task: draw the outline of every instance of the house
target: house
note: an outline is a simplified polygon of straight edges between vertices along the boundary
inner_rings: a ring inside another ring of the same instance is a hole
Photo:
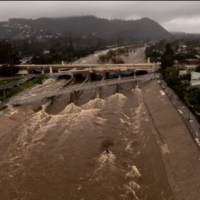
[[[200,64],[200,60],[196,59],[187,59],[183,62],[185,62],[185,64],[192,65],[199,65]]]
[[[51,52],[47,50],[42,53],[44,54],[49,54]]]
[[[21,64],[26,64],[31,63],[31,61],[32,57],[25,57],[20,60]]]
[[[187,45],[182,45],[181,47],[182,49],[186,49],[187,47]]]
[[[193,87],[200,87],[200,73],[198,72],[191,72],[191,77],[190,86]]]
[[[191,80],[200,80],[200,73],[198,72],[191,72]]]
[[[179,76],[182,76],[187,74],[188,73],[187,70],[180,70],[179,72]]]

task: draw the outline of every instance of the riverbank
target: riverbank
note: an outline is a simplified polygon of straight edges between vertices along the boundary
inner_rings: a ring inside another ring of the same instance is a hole
[[[164,148],[163,155],[164,163],[165,161],[166,170],[171,187],[177,200],[199,200],[199,187],[200,177],[196,175],[200,173],[200,168],[199,153],[198,149],[191,136],[179,113],[165,94],[161,89],[157,82],[154,81],[144,87],[144,97],[148,111],[157,130],[157,134],[160,145],[161,143],[161,148]]]

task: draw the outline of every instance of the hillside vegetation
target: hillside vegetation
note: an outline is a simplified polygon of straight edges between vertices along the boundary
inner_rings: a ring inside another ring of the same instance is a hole
[[[116,19],[112,20],[100,18],[93,16],[74,16],[76,17],[56,18],[50,18],[28,19],[10,19],[7,23],[3,21],[0,25],[1,31],[1,35],[5,35],[10,36],[18,34],[25,34],[27,31],[29,35],[52,35],[60,36],[64,34],[69,32],[73,34],[73,35],[85,37],[91,36],[108,38],[112,38],[116,40],[122,39],[121,37],[128,39],[134,39],[136,40],[166,38],[168,38],[172,35],[156,22],[148,18],[144,18],[137,20],[124,20]]]

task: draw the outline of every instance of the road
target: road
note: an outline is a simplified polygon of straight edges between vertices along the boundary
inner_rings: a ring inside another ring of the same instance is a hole
[[[183,118],[187,126],[190,130],[190,132],[193,138],[198,138],[200,141],[200,127],[199,123],[193,114],[188,108],[179,98],[173,90],[167,86],[166,82],[164,80],[160,80],[160,81],[165,88],[164,90],[171,96],[172,103],[174,104],[180,114]],[[190,121],[189,119],[190,117]]]
[[[0,81],[3,80],[8,80],[17,79],[21,79],[23,77],[21,76],[14,76],[12,77],[0,77]]]
[[[21,84],[26,82],[34,78],[36,76],[34,75],[30,74],[32,75],[28,75],[19,80],[16,81],[1,87],[0,86],[0,90],[3,90],[10,89]]]

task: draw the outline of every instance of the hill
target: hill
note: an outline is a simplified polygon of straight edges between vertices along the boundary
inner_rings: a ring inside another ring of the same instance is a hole
[[[93,36],[93,37],[108,38],[118,40],[135,40],[158,39],[168,38],[172,35],[156,22],[148,18],[144,18],[137,20],[122,20],[116,19],[112,20],[100,18],[93,16],[74,16],[76,17],[56,18],[50,18],[28,19],[11,19],[7,22],[0,22],[0,31],[1,29],[0,37],[31,37],[33,36],[38,37],[46,35],[49,35],[49,37],[58,37],[70,32],[72,35],[79,36],[85,38]]]

